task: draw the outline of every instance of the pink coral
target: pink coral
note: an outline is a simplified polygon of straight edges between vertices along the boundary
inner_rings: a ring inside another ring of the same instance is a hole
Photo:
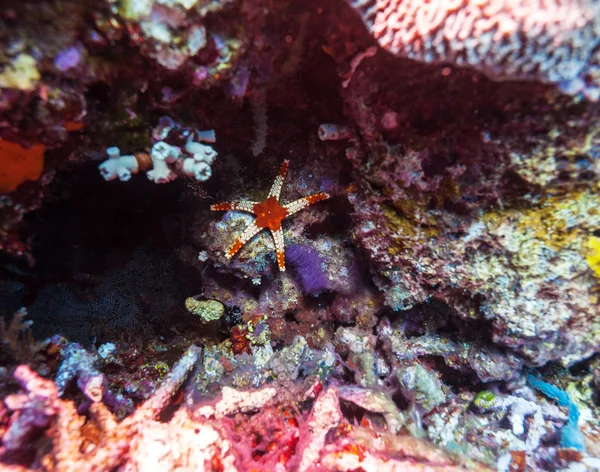
[[[592,57],[600,35],[600,4],[593,0],[553,0],[545,2],[534,2],[527,0],[492,0],[488,1],[456,0],[349,0],[350,4],[360,13],[364,22],[383,48],[395,54],[426,62],[453,62],[459,65],[473,66],[494,77],[526,78],[559,83],[563,90],[572,93],[583,91],[591,98],[597,98],[599,82],[586,89],[585,75],[598,68],[597,58]]]
[[[14,372],[23,392],[7,397],[4,402],[13,413],[0,450],[0,463],[7,459],[6,451],[31,446],[30,437],[44,433],[53,446],[37,448],[38,458],[28,467],[14,466],[11,470],[51,470],[63,472],[122,470],[126,472],[163,470],[176,471],[218,470],[223,471],[272,470],[354,470],[359,467],[386,470],[422,470],[424,466],[436,470],[457,470],[456,460],[424,441],[367,427],[352,426],[345,418],[340,407],[340,389],[336,387],[325,388],[316,377],[297,384],[289,383],[274,384],[252,390],[240,390],[224,386],[216,398],[195,403],[189,395],[170,418],[168,412],[174,405],[173,397],[200,361],[202,350],[192,345],[166,376],[157,391],[131,415],[120,423],[101,401],[90,404],[88,417],[79,415],[73,402],[59,399],[58,389],[52,381],[41,378],[27,366],[19,366]],[[367,401],[360,403],[364,409],[377,411],[377,404]],[[480,464],[460,470],[488,470]]]
[[[53,382],[39,377],[28,366],[22,365],[15,368],[14,377],[27,393],[9,395],[4,401],[8,410],[14,412],[9,426],[2,438],[2,448],[4,452],[17,451],[32,440],[40,429],[46,428],[59,408],[58,399],[58,390]]]

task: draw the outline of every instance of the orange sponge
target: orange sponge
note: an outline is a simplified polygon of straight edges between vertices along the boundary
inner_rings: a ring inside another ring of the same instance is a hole
[[[24,148],[20,144],[0,139],[0,194],[10,193],[14,190],[23,182],[27,180],[37,180],[40,176],[42,172],[44,163],[44,152],[47,147],[41,144],[36,144],[28,148]]]

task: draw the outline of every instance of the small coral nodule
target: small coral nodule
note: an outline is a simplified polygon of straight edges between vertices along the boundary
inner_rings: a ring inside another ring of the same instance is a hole
[[[323,141],[328,140],[339,140],[348,139],[353,136],[352,130],[347,126],[336,124],[321,124],[318,129],[318,133],[319,139]]]
[[[219,301],[211,299],[198,299],[194,297],[188,297],[185,302],[186,309],[191,313],[200,317],[203,322],[208,322],[215,321],[221,318],[225,311],[225,306]]]
[[[278,174],[266,199],[261,202],[242,201],[221,203],[212,205],[210,210],[219,211],[239,210],[254,214],[256,218],[254,222],[247,227],[242,234],[234,243],[227,253],[227,258],[231,258],[253,237],[264,229],[270,230],[274,242],[279,271],[285,271],[285,253],[283,232],[281,224],[284,219],[313,204],[329,198],[329,194],[322,192],[301,198],[293,202],[283,205],[279,201],[284,179],[287,173],[289,161],[285,160],[282,164]]]

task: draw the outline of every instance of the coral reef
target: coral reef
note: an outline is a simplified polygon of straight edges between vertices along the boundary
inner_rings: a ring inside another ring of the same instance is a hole
[[[360,178],[358,188],[348,196],[354,210],[354,235],[370,257],[376,285],[384,292],[386,304],[395,310],[404,310],[433,299],[445,301],[467,323],[476,318],[490,323],[494,342],[513,349],[536,366],[557,359],[569,366],[592,355],[598,346],[597,305],[597,279],[589,261],[593,253],[588,242],[597,230],[597,128],[592,124],[598,108],[590,105],[575,112],[574,106],[555,97],[549,104],[536,101],[500,105],[498,97],[505,97],[507,83],[482,82],[480,96],[446,102],[439,98],[463,80],[477,80],[472,72],[449,69],[427,86],[434,90],[442,86],[445,92],[422,103],[410,104],[406,98],[423,87],[410,80],[418,70],[403,73],[393,59],[378,55],[364,59],[343,93],[357,128],[356,137],[341,143]],[[386,77],[406,76],[406,91],[395,91]],[[536,115],[545,121],[534,135],[523,136],[524,130],[531,129]],[[491,114],[514,108],[521,112],[506,119]],[[418,125],[418,113],[427,113],[429,122]],[[348,68],[353,56],[347,54],[339,68]],[[388,90],[385,102],[376,95],[379,89]],[[452,123],[438,118],[452,113]],[[521,100],[515,90],[510,100]],[[397,113],[390,123],[389,113]]]
[[[63,344],[55,382],[45,380],[23,364],[13,372],[20,389],[5,398],[4,430],[0,456],[3,461],[25,461],[31,470],[51,467],[62,471],[86,465],[94,470],[110,470],[118,465],[147,471],[160,462],[168,470],[214,467],[215,463],[232,470],[291,468],[305,470],[339,468],[350,471],[356,464],[378,466],[391,463],[408,471],[429,465],[444,470],[485,470],[503,459],[507,441],[514,462],[522,451],[529,467],[540,467],[550,454],[558,461],[595,463],[585,453],[567,455],[572,445],[564,444],[559,456],[550,431],[564,435],[572,420],[573,402],[568,412],[537,396],[519,382],[511,395],[482,390],[477,396],[464,391],[457,395],[427,364],[405,360],[401,367],[379,369],[379,380],[365,388],[344,380],[343,365],[365,376],[374,366],[366,362],[352,366],[351,357],[342,362],[344,348],[358,353],[359,331],[346,337],[335,350],[330,345],[326,350],[310,349],[303,338],[298,337],[290,346],[274,353],[269,343],[253,345],[250,355],[233,355],[228,345],[184,348],[185,340],[154,346],[153,351],[181,349],[181,357],[170,367],[156,362],[156,383],[141,398],[122,386],[121,376],[134,378],[132,361],[140,361],[140,352],[130,345],[104,345],[95,353],[74,344]],[[103,394],[91,397],[83,379],[102,378]],[[74,393],[66,387],[74,380],[83,396],[74,395],[75,401],[60,398]],[[539,386],[551,397],[556,388],[542,382]],[[428,443],[427,438],[452,452],[444,452]],[[138,405],[134,410],[126,398]],[[580,421],[584,429],[589,420]],[[510,422],[501,421],[506,414]]]
[[[353,463],[380,465],[392,463],[394,467],[412,471],[430,464],[437,470],[478,470],[476,464],[466,465],[419,440],[390,440],[410,454],[410,458],[396,459],[374,444],[376,433],[368,428],[354,427],[343,418],[339,404],[342,397],[334,387],[319,393],[310,382],[305,388],[287,392],[271,387],[242,392],[225,386],[215,401],[197,404],[193,409],[181,408],[165,422],[158,419],[189,374],[202,351],[192,345],[174,366],[155,393],[138,408],[134,414],[119,423],[102,403],[92,403],[88,420],[78,414],[71,402],[59,400],[57,390],[52,383],[39,377],[24,365],[14,372],[23,392],[10,398],[10,410],[19,412],[18,420],[11,422],[2,446],[2,455],[13,454],[25,436],[47,428],[51,421],[55,421],[55,427],[47,432],[57,454],[38,457],[39,464],[57,470],[76,470],[83,467],[93,470],[110,470],[119,466],[134,470],[152,470],[158,465],[166,470],[202,470],[217,467],[221,470],[243,470],[251,464],[272,471],[278,466],[294,466],[301,470],[312,470],[316,467],[341,467],[345,471]],[[270,424],[268,449],[264,450],[260,441],[251,446],[241,443],[250,450],[239,447],[241,436],[261,423]],[[339,445],[327,444],[326,437],[331,430],[342,438]],[[294,402],[302,399],[313,406],[302,411],[292,408]],[[287,407],[279,406],[279,414],[271,408],[276,402]]]
[[[592,470],[600,468],[600,55],[600,9],[594,0],[504,1],[344,0],[103,0],[96,2],[6,0],[0,18],[0,469],[25,471],[118,470],[312,471],[331,470]]]

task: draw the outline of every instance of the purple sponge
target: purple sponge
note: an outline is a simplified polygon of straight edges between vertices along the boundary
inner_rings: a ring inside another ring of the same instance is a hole
[[[287,247],[286,252],[286,261],[291,265],[295,278],[301,285],[304,292],[311,295],[315,295],[328,289],[328,277],[323,268],[324,259],[319,255],[318,251],[311,247],[306,245],[299,245],[295,244]]]

